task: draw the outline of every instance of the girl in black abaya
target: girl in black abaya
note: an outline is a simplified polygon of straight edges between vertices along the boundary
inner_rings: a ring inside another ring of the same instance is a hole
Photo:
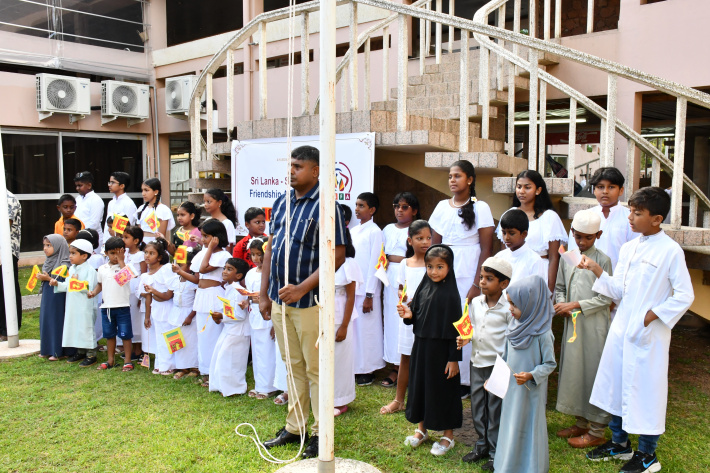
[[[405,324],[412,325],[415,339],[411,355],[409,393],[406,409],[406,417],[410,422],[419,424],[414,435],[405,438],[405,445],[417,447],[429,438],[427,429],[444,431],[444,436],[432,446],[431,453],[437,456],[446,454],[454,445],[453,430],[462,426],[462,408],[459,390],[460,382],[458,363],[461,359],[461,352],[457,349],[456,340],[458,333],[453,324],[462,317],[461,303],[454,272],[454,257],[450,247],[443,245],[431,246],[425,256],[427,273],[414,295],[411,306],[398,304],[398,313]]]

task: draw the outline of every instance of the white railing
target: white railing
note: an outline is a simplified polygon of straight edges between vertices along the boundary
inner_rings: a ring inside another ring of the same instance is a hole
[[[530,35],[519,34],[521,0],[514,0],[513,31],[505,29],[506,0],[492,0],[478,11],[472,21],[441,13],[441,0],[421,0],[407,6],[385,0],[341,0],[338,4],[349,4],[351,32],[350,48],[338,65],[336,75],[343,91],[341,109],[358,110],[358,49],[364,45],[364,110],[370,110],[370,41],[373,33],[383,31],[383,100],[389,97],[389,27],[397,19],[397,130],[404,131],[407,126],[408,49],[409,37],[407,26],[409,18],[420,21],[420,43],[419,74],[424,72],[424,61],[429,52],[429,33],[433,22],[435,26],[435,62],[440,63],[442,55],[442,29],[447,26],[449,33],[448,53],[453,52],[454,28],[461,30],[460,50],[468,53],[471,34],[480,46],[478,80],[478,102],[481,109],[481,138],[489,139],[491,82],[489,77],[491,54],[495,55],[494,90],[499,91],[508,85],[508,154],[514,156],[515,77],[522,71],[529,73],[529,101],[530,107],[528,161],[531,170],[544,167],[546,98],[548,85],[570,97],[570,149],[568,168],[574,170],[575,124],[577,106],[581,106],[601,119],[601,165],[613,165],[616,132],[627,140],[626,159],[628,170],[637,168],[637,148],[652,157],[654,165],[667,171],[673,178],[671,222],[674,228],[680,228],[683,191],[690,196],[689,226],[697,226],[699,210],[705,227],[710,226],[710,200],[683,172],[683,159],[686,110],[688,102],[710,109],[710,95],[620,64],[580,52],[550,41],[551,0],[543,2],[544,39],[536,39],[536,1],[530,0]],[[267,119],[267,24],[288,18],[290,10],[282,9],[259,15],[233,36],[205,67],[193,93],[190,110],[193,155],[201,159],[199,106],[202,93],[207,92],[207,149],[212,150],[212,76],[222,64],[227,63],[227,106],[228,140],[234,125],[233,78],[234,51],[259,30],[259,118]],[[616,85],[619,77],[677,97],[676,140],[675,157],[671,160],[616,116]],[[608,109],[602,108],[586,96],[545,71],[538,61],[546,54],[573,61],[608,74]],[[460,54],[460,110],[459,149],[463,152],[469,150],[469,54]],[[295,14],[301,18],[302,82],[308,85],[308,32],[309,14],[320,9],[317,1],[296,5]],[[359,35],[357,29],[358,5],[366,5],[394,12]],[[561,37],[561,0],[555,0],[555,37]],[[306,85],[301,92],[301,114],[308,114],[309,91]],[[498,13],[497,26],[487,25],[490,13]],[[628,195],[633,190],[634,180],[629,178]],[[522,50],[527,50],[527,60],[519,55]],[[593,12],[593,1],[589,0],[589,9]],[[206,159],[212,159],[212,153],[206,153]],[[315,114],[320,103],[316,99]],[[434,1],[436,10],[430,8]],[[452,0],[450,10],[455,8]]]

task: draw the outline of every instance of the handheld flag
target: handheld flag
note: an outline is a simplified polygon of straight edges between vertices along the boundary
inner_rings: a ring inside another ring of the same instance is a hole
[[[576,310],[571,313],[571,315],[573,323],[573,336],[568,339],[568,343],[572,343],[576,340],[577,336],[576,329],[577,321],[577,317],[581,312],[580,310]]]
[[[180,327],[177,327],[176,329],[163,333],[164,338],[170,354],[172,354],[186,346],[186,342]]]
[[[123,286],[136,276],[130,265],[125,265],[119,272],[115,274],[114,278],[117,283],[122,287]]]
[[[175,263],[180,264],[185,264],[187,261],[187,247],[183,245],[182,245],[177,248],[175,253],[174,258]]]
[[[453,323],[454,327],[456,328],[462,339],[471,339],[473,336],[473,329],[472,325],[470,321],[469,313],[468,300],[466,300],[464,308],[462,317],[457,321]]]
[[[384,250],[384,246],[383,244],[381,250],[375,269],[376,269],[375,276],[382,281],[385,287],[389,287],[390,283],[387,275],[386,270],[388,263]]]
[[[116,233],[123,234],[124,231],[129,224],[129,219],[125,217],[120,216],[114,213],[113,218],[112,230]]]
[[[35,265],[34,264],[32,271],[30,275],[27,283],[26,288],[29,291],[33,291],[37,284],[37,280],[38,282],[37,276],[40,272],[39,266]]]
[[[241,288],[238,288],[236,289],[239,294],[246,297],[250,297],[257,296],[258,294],[258,292],[251,292],[245,289]]]
[[[70,279],[69,281],[68,288],[68,292],[75,292],[88,291],[88,281],[80,281],[77,279]]]
[[[159,227],[159,223],[156,215],[154,211],[150,211],[152,212],[146,217],[145,222],[153,233],[158,231]]]
[[[385,269],[387,269],[388,261],[386,255],[384,251],[384,244],[382,244],[381,251],[376,264],[375,269],[379,269],[381,266]]]
[[[407,287],[406,280],[403,286],[402,293],[400,298],[399,305],[402,305],[403,301],[407,294]]]
[[[144,354],[141,361],[140,366],[148,368],[150,368],[150,358],[148,354]]]
[[[189,240],[189,233],[185,231],[176,231],[175,234],[178,238],[184,242],[188,240]]]
[[[68,269],[66,265],[61,265],[53,270],[50,274],[66,278],[68,273]]]
[[[234,314],[234,310],[229,300],[228,299],[217,296],[217,297],[223,304],[223,315],[233,320],[237,320]]]

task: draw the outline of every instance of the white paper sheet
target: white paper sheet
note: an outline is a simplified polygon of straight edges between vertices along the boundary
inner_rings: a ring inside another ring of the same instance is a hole
[[[389,287],[390,283],[388,277],[387,278],[387,273],[383,266],[379,266],[381,267],[376,270],[375,276],[379,279],[381,280],[385,287]]]
[[[574,249],[561,254],[562,259],[567,263],[572,266],[576,267],[580,263],[582,258],[581,255],[577,249]]]
[[[503,399],[507,392],[509,386],[511,371],[505,361],[504,361],[498,354],[490,377],[487,381],[484,387],[487,391]]]

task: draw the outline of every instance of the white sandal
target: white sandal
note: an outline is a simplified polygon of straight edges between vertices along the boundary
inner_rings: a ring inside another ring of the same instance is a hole
[[[419,446],[424,442],[429,439],[428,433],[424,432],[423,433],[419,428],[415,429],[415,433],[422,435],[422,438],[420,439],[415,436],[407,436],[404,442],[405,445],[410,447],[415,448]]]
[[[456,445],[454,440],[444,436],[445,437],[441,437],[441,440],[447,440],[449,443],[448,447],[443,445],[438,442],[435,442],[432,447],[430,453],[436,456],[441,456],[447,453],[451,449]]]

